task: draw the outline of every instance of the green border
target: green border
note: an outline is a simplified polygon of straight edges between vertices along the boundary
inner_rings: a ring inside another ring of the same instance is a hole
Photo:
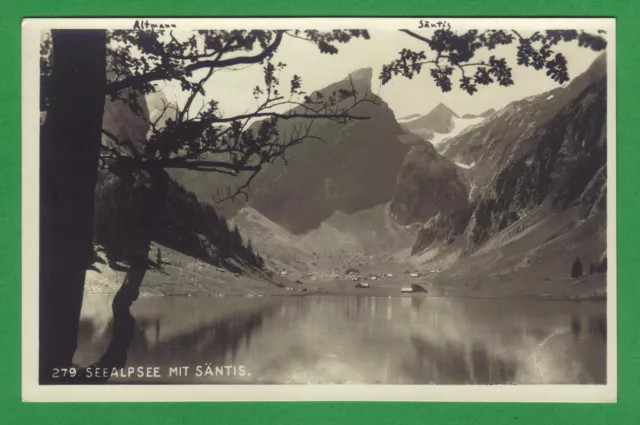
[[[537,425],[541,423],[578,424],[598,424],[637,423],[640,419],[640,328],[636,320],[640,295],[640,270],[634,242],[640,238],[636,217],[640,203],[634,192],[640,185],[639,161],[640,157],[638,103],[640,99],[637,78],[640,67],[640,51],[637,38],[640,25],[640,8],[634,0],[545,0],[533,4],[511,0],[456,0],[449,3],[426,0],[402,0],[402,4],[387,0],[330,0],[294,2],[290,0],[196,1],[192,2],[123,0],[85,2],[78,0],[7,0],[0,13],[0,70],[0,127],[3,136],[0,163],[0,412],[4,424],[100,424],[129,423],[176,424],[180,423],[297,424],[419,423],[450,424],[477,423],[491,425],[513,423]],[[263,16],[608,16],[617,17],[617,99],[618,193],[618,357],[619,403],[607,405],[556,404],[390,403],[211,403],[186,404],[172,403],[117,404],[113,403],[64,404],[21,404],[20,239],[20,21],[22,17],[159,16]]]

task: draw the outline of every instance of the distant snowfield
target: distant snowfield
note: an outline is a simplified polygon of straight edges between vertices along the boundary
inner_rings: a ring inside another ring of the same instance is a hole
[[[453,129],[448,133],[434,133],[434,137],[430,142],[435,146],[436,146],[462,133],[465,129],[469,127],[480,123],[486,119],[482,117],[472,118],[464,118],[452,117],[453,123]]]

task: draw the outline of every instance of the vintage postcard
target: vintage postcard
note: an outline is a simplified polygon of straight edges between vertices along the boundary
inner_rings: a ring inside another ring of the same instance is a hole
[[[476,19],[415,17],[403,18],[28,19],[23,22],[23,393],[24,401],[294,401],[298,400],[616,402],[615,19]]]

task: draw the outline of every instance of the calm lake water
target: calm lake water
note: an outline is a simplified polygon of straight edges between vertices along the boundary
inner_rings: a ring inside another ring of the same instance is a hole
[[[165,296],[140,298],[132,308],[136,329],[129,349],[125,377],[113,377],[109,383],[234,383],[283,384],[287,383],[402,384],[506,384],[596,384],[606,382],[606,302],[583,301],[511,300],[346,296],[311,296],[239,298]],[[112,333],[111,296],[85,295],[76,362],[84,366],[95,362],[107,349]],[[156,372],[144,370],[142,379],[133,372],[137,367],[154,368]]]

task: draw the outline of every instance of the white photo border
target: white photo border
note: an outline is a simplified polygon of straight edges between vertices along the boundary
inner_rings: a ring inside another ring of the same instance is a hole
[[[365,18],[135,18],[81,18],[59,19],[38,18],[24,19],[22,25],[22,400],[29,402],[108,402],[271,401],[403,401],[466,402],[599,402],[611,403],[617,401],[617,343],[616,300],[617,271],[616,240],[616,23],[614,18],[430,18],[425,16],[410,18],[369,17]],[[444,20],[456,27],[470,27],[481,29],[519,28],[546,29],[589,28],[606,30],[608,35],[607,58],[607,259],[607,383],[602,385],[231,385],[153,385],[39,385],[38,378],[39,212],[39,80],[41,31],[52,29],[132,29],[136,20],[159,24],[173,24],[181,28],[211,28],[226,29],[249,28],[272,29],[310,29],[360,28],[387,30],[416,27],[420,19],[437,21]]]

